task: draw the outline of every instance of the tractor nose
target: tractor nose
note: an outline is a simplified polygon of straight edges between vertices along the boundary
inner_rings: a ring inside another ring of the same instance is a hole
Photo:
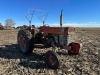
[[[80,54],[81,50],[83,46],[82,43],[79,43],[73,42],[71,43],[67,46],[71,48],[70,49],[68,52],[72,54]]]
[[[80,54],[81,50],[83,46],[82,43],[79,43],[74,42],[70,43],[68,46],[64,46],[64,49],[68,50],[68,53],[71,54],[77,54],[75,55]]]

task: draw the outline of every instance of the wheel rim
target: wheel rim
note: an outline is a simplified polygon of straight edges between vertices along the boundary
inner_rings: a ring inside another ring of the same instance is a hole
[[[18,40],[20,46],[23,51],[25,51],[26,45],[26,41],[24,35],[20,34],[22,35],[19,35]]]
[[[58,62],[56,61],[55,61],[54,57],[50,55],[48,58],[48,60],[52,66],[56,64]]]

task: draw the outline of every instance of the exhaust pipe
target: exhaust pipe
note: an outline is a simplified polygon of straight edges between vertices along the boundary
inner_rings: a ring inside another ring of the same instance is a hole
[[[60,21],[60,27],[62,27],[62,13],[63,9],[61,10]]]

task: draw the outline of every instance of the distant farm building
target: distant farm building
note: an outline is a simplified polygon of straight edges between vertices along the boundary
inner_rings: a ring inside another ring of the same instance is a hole
[[[0,30],[4,29],[4,27],[0,22]]]

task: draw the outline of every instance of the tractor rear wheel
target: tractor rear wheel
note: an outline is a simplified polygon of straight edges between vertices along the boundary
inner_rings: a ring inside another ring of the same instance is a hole
[[[26,55],[30,54],[30,52],[31,54],[34,48],[34,38],[32,38],[32,36],[31,32],[30,32],[27,30],[19,30],[17,38],[18,44],[18,46],[20,50],[20,52]]]
[[[48,51],[47,53],[46,51],[45,58],[45,62],[50,68],[54,69],[58,69],[60,66],[60,59],[57,53],[56,53],[52,51]]]

